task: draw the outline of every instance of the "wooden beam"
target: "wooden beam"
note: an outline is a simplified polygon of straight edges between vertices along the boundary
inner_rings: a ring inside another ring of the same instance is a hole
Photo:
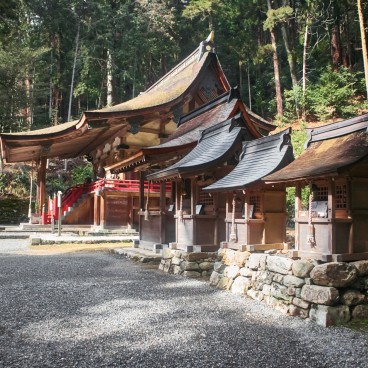
[[[272,249],[283,250],[284,248],[284,243],[275,243],[271,244],[258,244],[248,245],[246,246],[246,250],[250,252],[259,251],[271,250]]]

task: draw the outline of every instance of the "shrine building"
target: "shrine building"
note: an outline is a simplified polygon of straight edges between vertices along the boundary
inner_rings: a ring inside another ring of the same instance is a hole
[[[295,251],[294,255],[303,258],[312,258],[323,261],[351,261],[363,259],[368,259],[368,136],[368,113],[354,118],[308,130],[308,137],[305,151],[292,163],[280,170],[264,178],[266,183],[276,185],[296,186],[295,217]],[[310,192],[308,205],[302,203],[302,188],[306,188]]]

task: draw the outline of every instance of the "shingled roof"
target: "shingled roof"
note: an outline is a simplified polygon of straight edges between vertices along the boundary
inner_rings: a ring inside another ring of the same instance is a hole
[[[275,171],[288,164],[294,159],[292,147],[290,141],[290,135],[291,129],[289,128],[277,134],[265,137],[255,140],[243,143],[243,148],[239,163],[228,175],[207,187],[203,190],[212,191],[225,191],[241,189],[245,189],[246,187],[259,182],[262,177]]]
[[[196,147],[182,159],[173,165],[163,170],[147,176],[147,179],[156,181],[161,180],[167,180],[179,177],[191,175],[213,168],[229,159],[241,145],[242,137],[246,130],[239,114],[236,118],[229,119],[203,131]]]
[[[265,182],[285,182],[296,181],[328,175],[336,175],[360,160],[366,159],[368,155],[368,113],[361,116],[309,130],[305,150],[296,160],[286,167],[275,173],[264,178]]]
[[[173,105],[182,100],[197,83],[210,65],[218,71],[216,71],[220,76],[222,85],[217,87],[224,91],[228,90],[230,86],[219,64],[217,56],[214,52],[213,33],[211,33],[207,39],[201,43],[197,49],[191,54],[167,73],[158,81],[145,91],[141,93],[136,97],[128,101],[109,107],[93,111],[88,111],[85,113],[88,119],[121,116],[129,116],[141,113],[148,109],[149,111],[160,109],[168,105]]]
[[[241,112],[243,116],[244,123],[253,139],[258,138],[262,136],[253,120],[255,117],[250,118],[250,116],[246,111],[237,91],[236,87],[207,103],[187,114],[181,116],[177,130],[162,144],[155,146],[142,148],[137,154],[124,160],[104,168],[114,174],[132,169],[142,164],[161,160],[163,154],[175,154],[194,147],[197,143],[203,131],[208,128],[226,120]],[[266,131],[274,130],[274,125],[266,122],[266,125],[261,127]],[[259,117],[259,125],[263,123]]]
[[[132,130],[136,135],[142,123],[147,123],[154,113],[158,116],[165,116],[169,118],[181,112],[181,107],[196,90],[201,95],[202,82],[206,79],[212,79],[214,91],[210,91],[208,96],[202,96],[204,102],[231,88],[222,70],[214,51],[213,34],[211,34],[195,51],[144,92],[135,98],[117,105],[98,110],[85,112],[79,121],[74,121],[35,131],[15,133],[1,133],[0,136],[3,158],[10,162],[17,162],[37,159],[41,156],[67,158],[80,156],[91,152],[104,142],[122,130],[126,128],[125,132]]]

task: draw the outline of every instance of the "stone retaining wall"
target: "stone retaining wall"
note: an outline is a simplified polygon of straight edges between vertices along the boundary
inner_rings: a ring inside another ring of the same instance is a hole
[[[176,274],[181,274],[184,276],[193,278],[208,277],[210,276],[213,270],[214,264],[217,260],[218,256],[217,252],[198,252],[188,253],[180,250],[164,249],[163,251],[162,258],[159,269],[169,273]]]
[[[218,259],[214,266],[214,270],[211,275],[210,284],[220,289],[226,289],[236,294],[249,296],[255,299],[269,304],[283,313],[304,318],[309,318],[319,324],[325,326],[348,322],[352,319],[368,319],[368,261],[360,261],[347,263],[335,262],[321,264],[312,260],[294,260],[282,254],[253,253],[236,251],[228,249],[220,249],[218,253]]]

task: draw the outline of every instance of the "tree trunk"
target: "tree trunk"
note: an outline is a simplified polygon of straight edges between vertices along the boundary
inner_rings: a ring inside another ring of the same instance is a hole
[[[239,68],[239,91],[242,91],[243,80],[242,79],[242,64],[243,64],[242,60],[239,60],[238,64]]]
[[[364,21],[362,9],[361,0],[357,0],[358,9],[359,21],[361,35],[362,51],[364,66],[365,80],[367,96],[367,101],[368,99],[368,56],[366,39],[364,25]]]
[[[297,87],[297,76],[296,67],[295,56],[290,47],[290,44],[287,30],[284,22],[283,24],[282,22],[281,27],[282,35],[284,43],[287,56],[292,84],[293,89]],[[285,1],[285,0],[283,2],[283,6],[287,5]]]
[[[25,118],[27,129],[30,130],[31,126],[31,111],[30,107],[31,93],[31,83],[29,77],[27,77],[24,81],[25,90],[26,94],[26,106],[23,110],[23,115]]]
[[[340,34],[340,15],[339,6],[337,2],[335,2],[334,9],[334,23],[331,30],[331,54],[332,68],[334,71],[338,71],[342,63],[341,43]]]
[[[67,121],[71,121],[71,113],[72,103],[74,88],[74,82],[76,65],[78,50],[79,43],[80,29],[80,23],[78,23],[77,33],[76,37],[76,41],[74,57],[73,64],[72,72],[72,76],[70,88],[69,102],[68,109],[68,114]]]
[[[303,50],[303,58],[302,75],[303,87],[302,85],[303,97],[303,120],[305,120],[306,116],[305,107],[306,87],[306,80],[307,62],[307,58],[308,38],[308,24],[306,24],[304,37]]]
[[[49,118],[51,123],[52,118],[53,108],[52,104],[53,94],[53,83],[52,79],[53,63],[53,52],[51,49],[50,62],[50,71],[49,90]]]
[[[248,90],[249,107],[250,110],[252,111],[251,93],[250,78],[249,65],[249,61],[248,63],[247,74]]]
[[[280,77],[279,70],[279,66],[277,52],[277,46],[275,34],[273,28],[269,28],[271,39],[271,40],[273,51],[273,64],[274,68],[275,86],[276,93],[277,113],[280,116],[284,115],[283,114],[283,105],[281,91]],[[268,8],[270,10],[272,9],[271,2],[271,0],[267,0]]]
[[[59,120],[58,122],[59,112],[60,96],[60,92],[59,88],[55,87],[53,88],[52,103],[53,124],[58,126]]]
[[[112,58],[111,51],[109,50],[107,50],[107,106],[112,106],[113,102],[113,94],[112,87],[113,83],[112,68]]]

